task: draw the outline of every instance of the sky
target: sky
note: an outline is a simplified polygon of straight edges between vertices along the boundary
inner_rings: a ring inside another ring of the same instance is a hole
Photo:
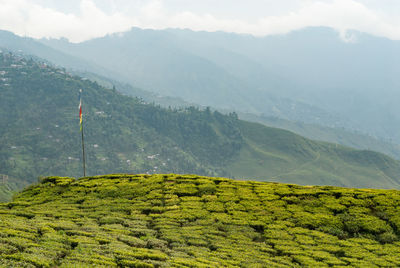
[[[400,0],[67,0],[0,0],[0,29],[10,31],[22,36],[27,36],[37,38],[57,38],[64,37],[73,42],[80,42],[113,33],[126,31],[133,27],[156,29],[175,28],[187,28],[198,31],[222,31],[261,36],[277,34],[285,34],[292,31],[312,26],[324,26],[336,29],[345,38],[347,30],[356,30],[370,34],[400,41]]]

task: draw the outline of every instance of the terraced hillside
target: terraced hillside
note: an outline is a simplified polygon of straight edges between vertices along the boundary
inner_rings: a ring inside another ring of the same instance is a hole
[[[39,185],[32,186],[17,195],[12,202],[0,204],[0,266],[5,267],[206,267],[295,267],[299,266],[314,267],[400,267],[400,192],[393,190],[366,190],[332,187],[305,187],[294,185],[191,176],[170,175],[114,175],[90,177],[79,179],[55,177],[44,178]]]

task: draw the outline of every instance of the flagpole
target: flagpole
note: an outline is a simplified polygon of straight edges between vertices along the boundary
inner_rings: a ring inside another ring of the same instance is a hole
[[[82,89],[80,89],[79,92],[79,111],[80,127],[81,135],[82,153],[83,173],[84,177],[86,177],[86,173],[85,158],[84,138],[84,130],[83,123],[82,106]]]
[[[84,134],[83,121],[82,123],[82,129],[81,134],[82,140],[81,144],[82,142],[82,151],[83,167],[83,172],[85,178],[86,176],[85,160],[85,154],[84,139]]]

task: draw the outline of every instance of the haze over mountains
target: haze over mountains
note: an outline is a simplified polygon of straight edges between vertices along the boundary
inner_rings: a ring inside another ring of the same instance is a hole
[[[123,83],[131,83],[173,99],[157,97],[167,102],[189,102],[230,111],[234,110],[262,122],[268,122],[268,118],[279,118],[278,127],[287,123],[289,129],[301,126],[291,121],[303,122],[309,131],[308,135],[317,139],[322,126],[345,127],[396,140],[397,107],[394,100],[398,78],[394,74],[399,65],[391,56],[398,47],[399,42],[368,36],[354,32],[345,43],[334,30],[326,28],[310,28],[283,36],[272,36],[263,38],[218,32],[214,33],[170,29],[161,31],[134,29],[129,32],[111,35],[81,43],[73,44],[64,39],[58,40],[38,40],[18,37],[8,32],[0,31],[0,46],[44,58],[61,66],[80,71],[87,71],[89,76],[111,88],[115,81],[117,89],[132,95],[151,94]],[[136,149],[151,146],[148,156],[158,154],[156,146],[147,139],[152,136],[161,147],[166,144],[167,155],[179,155],[171,171],[194,172],[204,174],[228,174],[232,176],[279,179],[282,175],[289,182],[298,182],[302,177],[302,183],[376,187],[398,187],[396,172],[398,163],[380,154],[364,152],[359,155],[349,149],[309,141],[294,135],[239,121],[233,117],[221,117],[190,109],[187,118],[173,111],[162,116],[163,110],[157,107],[149,108],[136,100],[135,105],[142,108],[120,111],[119,116],[125,113],[127,117],[122,118],[118,127],[99,126],[99,133],[106,133],[111,129],[124,134],[123,141],[129,141],[138,134],[137,129],[151,128],[151,134],[142,135],[143,140],[131,146]],[[61,69],[48,70],[46,75],[36,70],[34,76],[25,77],[18,68],[12,81],[50,89],[48,85],[55,85],[66,94],[72,96],[70,91],[65,91],[73,85],[90,89],[99,103],[91,103],[95,107],[105,102],[104,98],[109,92],[99,85],[88,83],[82,85],[80,78],[47,76],[51,72],[57,74]],[[146,166],[145,155],[125,155],[116,149],[124,147],[123,142],[117,146],[114,141],[109,140],[101,153],[93,155],[94,159],[114,159],[110,167],[104,166],[104,173],[118,166],[118,172],[131,169],[116,163],[134,158],[140,163],[135,171],[154,171],[152,166]],[[187,141],[182,131],[187,127],[201,136],[201,131],[190,124],[193,119],[220,138],[215,148],[204,149],[198,140]],[[369,142],[382,151],[398,155],[395,147],[387,148],[391,145],[356,135],[345,139],[348,143],[361,137],[359,147],[368,148]],[[11,175],[21,177],[27,172],[26,165],[31,167],[29,174],[40,174],[47,165],[26,161],[19,169],[15,169]],[[143,120],[149,125],[143,126],[129,117],[129,113],[140,114],[147,109],[155,116]],[[29,99],[32,93],[26,91],[27,95],[13,96],[17,102],[27,98],[23,103],[32,103],[31,110],[37,109],[38,102]],[[10,128],[5,138],[6,144],[13,146],[16,129]],[[227,150],[220,155],[220,162],[208,159],[205,155],[210,154],[216,157],[222,147],[217,146],[225,146]],[[65,173],[72,167],[77,167],[77,163],[67,161],[60,170]],[[386,48],[379,57],[371,52],[378,46]],[[93,112],[95,117],[106,110],[98,106]],[[165,125],[160,129],[161,121],[174,121],[170,126]],[[382,177],[387,182],[373,182],[369,179]],[[348,161],[352,164],[349,169],[339,167]],[[70,133],[71,119],[65,118],[69,122],[65,133]],[[171,146],[179,148],[179,154],[171,152]],[[75,159],[61,148],[60,154]],[[70,150],[72,141],[62,135],[67,142]],[[58,103],[65,102],[60,96],[56,95]],[[232,133],[223,131],[228,125]],[[13,158],[4,146],[7,157]],[[28,145],[31,140],[21,137]],[[19,158],[28,153],[20,151]],[[168,128],[177,132],[164,132]],[[48,150],[40,147],[41,152]],[[166,160],[162,159],[157,167]],[[26,115],[19,117],[25,120]],[[386,88],[379,87],[380,83]],[[130,125],[129,130],[124,127]]]
[[[202,41],[208,38],[201,33],[187,31],[182,33],[178,30],[157,31],[149,30],[143,30],[135,28],[130,32],[108,36],[77,44],[72,44],[61,41],[48,41],[42,40],[44,43],[62,51],[110,69],[117,70],[120,76],[115,78],[124,80],[139,86],[166,96],[177,96],[187,101],[218,108],[231,109],[248,112],[273,114],[292,119],[300,119],[314,122],[318,115],[333,123],[335,118],[321,109],[286,98],[281,98],[281,93],[273,91],[285,89],[281,84],[282,79],[264,70],[263,66],[248,57],[225,48],[221,45],[215,47],[213,40],[209,43]],[[217,38],[219,34],[225,37],[225,33],[215,33]],[[295,112],[291,107],[296,107]],[[232,35],[236,37],[241,38],[241,36]],[[263,89],[259,86],[263,83]],[[232,41],[228,40],[229,46]],[[259,81],[262,76],[263,81]]]
[[[338,33],[329,28],[309,28],[285,35],[268,36],[264,38],[219,32],[194,32],[190,30],[145,30],[134,28],[129,32],[110,35],[77,44],[70,43],[65,39],[38,40],[18,37],[8,32],[0,31],[0,46],[11,48],[41,57],[61,66],[97,74],[134,85],[134,90],[125,87],[124,92],[137,96],[149,96],[145,91],[138,92],[137,86],[158,94],[155,101],[179,106],[177,99],[165,101],[161,96],[177,97],[187,102],[242,113],[248,113],[263,117],[270,117],[318,126],[331,127],[336,129],[319,128],[311,134],[283,121],[277,125],[317,139],[335,142],[363,149],[374,149],[400,158],[398,146],[389,143],[400,143],[400,132],[396,89],[400,84],[396,73],[399,69],[399,42],[355,32],[348,32],[347,41],[342,40]],[[377,140],[368,137],[348,138],[355,135],[347,131],[374,136]],[[265,122],[263,118],[247,117],[260,122]]]
[[[65,40],[41,40],[46,44],[71,55],[84,59],[110,70],[117,71],[121,78],[138,86],[169,96],[178,96],[187,101],[218,107],[276,116],[287,119],[331,126],[339,126],[354,129],[400,142],[400,122],[397,101],[397,90],[400,85],[398,73],[400,69],[400,42],[371,36],[357,32],[349,32],[348,41],[343,41],[337,32],[328,28],[309,28],[284,35],[270,36],[263,38],[219,32],[211,33],[186,30],[167,30],[161,31],[134,29],[129,32],[111,35],[76,44],[69,43]]]

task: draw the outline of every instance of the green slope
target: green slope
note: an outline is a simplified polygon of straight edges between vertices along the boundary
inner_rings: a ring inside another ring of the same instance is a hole
[[[5,267],[234,267],[400,267],[400,192],[392,190],[366,190],[331,187],[304,187],[293,185],[212,178],[190,175],[172,175],[111,175],[78,179],[54,177],[44,178],[40,184],[29,188],[17,195],[12,202],[0,205],[0,265]]]
[[[228,166],[229,171],[237,176],[247,178],[249,173],[254,178],[293,183],[299,183],[305,185],[331,185],[375,188],[379,180],[380,188],[399,188],[398,161],[382,154],[365,150],[356,150],[334,144],[313,141],[284,130],[266,127],[260,124],[240,121],[240,130],[245,138],[245,144],[236,158]]]
[[[81,173],[81,150],[79,126],[77,117],[78,89],[84,88],[84,116],[88,175],[110,173],[189,173],[235,177],[254,178],[267,181],[273,180],[303,184],[314,184],[382,188],[399,188],[400,163],[382,154],[366,151],[359,151],[331,144],[312,141],[287,131],[238,120],[237,114],[224,115],[218,112],[190,107],[182,109],[166,109],[120,94],[113,89],[108,89],[96,83],[68,74],[64,70],[44,65],[39,62],[0,52],[0,69],[1,73],[0,90],[0,173],[32,182],[39,176],[56,175],[78,177]]]
[[[365,150],[372,150],[386,154],[400,161],[400,145],[393,143],[392,141],[384,140],[356,131],[343,128],[327,127],[315,124],[308,124],[300,122],[296,122],[283,119],[276,117],[246,113],[237,113],[240,119],[247,121],[260,123],[270,127],[279,128],[291,131],[302,136],[313,140],[329,142],[351,147],[356,149]],[[192,103],[188,103],[179,98],[167,97],[137,88],[131,86],[96,74],[85,72],[75,72],[80,76],[86,77],[89,79],[109,88],[116,87],[118,91],[131,96],[137,96],[147,102],[159,104],[163,107],[178,107],[201,106]],[[233,110],[218,110],[226,114],[233,112]]]
[[[295,122],[279,118],[262,115],[258,116],[253,114],[245,113],[239,113],[239,117],[243,120],[262,123],[268,126],[285,129],[296,133],[300,135],[311,139],[335,143],[359,149],[365,149],[377,151],[388,155],[396,159],[400,159],[400,145],[396,144],[391,140],[385,140],[362,133],[358,131],[350,130],[343,128],[326,127],[314,124],[308,124],[300,122]]]

